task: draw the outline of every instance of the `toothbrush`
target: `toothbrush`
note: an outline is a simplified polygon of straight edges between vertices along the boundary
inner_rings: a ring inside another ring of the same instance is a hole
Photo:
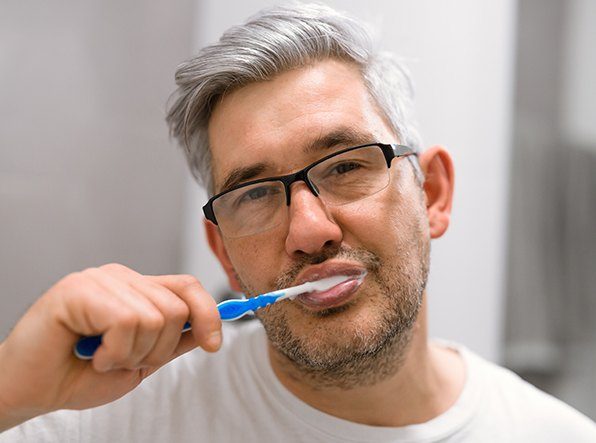
[[[355,277],[353,276],[340,275],[330,277],[288,288],[278,290],[263,294],[250,298],[236,299],[232,299],[221,302],[216,306],[223,321],[234,321],[248,314],[253,314],[256,310],[286,299],[292,299],[301,294],[314,291],[324,291]],[[73,351],[76,357],[83,360],[90,360],[97,349],[101,344],[102,335],[82,337],[76,344]],[[191,324],[187,321],[181,332],[185,332],[191,329]],[[355,278],[362,280],[366,273],[365,272]]]

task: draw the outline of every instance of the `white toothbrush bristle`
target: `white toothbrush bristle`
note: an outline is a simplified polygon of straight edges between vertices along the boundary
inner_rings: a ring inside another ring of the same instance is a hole
[[[281,298],[295,299],[298,295],[310,292],[320,292],[325,291],[339,284],[352,279],[361,280],[365,277],[366,273],[365,271],[358,276],[338,275],[310,282],[305,283],[295,287],[286,289],[287,293]]]

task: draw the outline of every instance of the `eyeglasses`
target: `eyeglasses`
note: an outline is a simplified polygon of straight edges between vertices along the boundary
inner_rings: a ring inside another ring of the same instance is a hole
[[[214,196],[203,207],[205,218],[218,225],[224,237],[235,238],[253,235],[273,228],[284,222],[288,215],[291,196],[290,186],[297,181],[304,181],[311,192],[327,205],[338,206],[357,201],[370,196],[386,188],[390,181],[390,171],[391,163],[394,158],[416,155],[413,150],[405,145],[374,143],[344,149],[324,157],[294,173],[282,176],[263,178],[241,184]]]

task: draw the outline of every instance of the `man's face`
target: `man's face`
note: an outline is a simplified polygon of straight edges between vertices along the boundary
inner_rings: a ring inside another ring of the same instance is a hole
[[[356,361],[369,359],[391,346],[403,348],[408,339],[418,311],[428,271],[429,235],[423,193],[407,159],[393,159],[390,186],[362,200],[340,206],[327,206],[300,181],[291,186],[291,202],[285,222],[268,231],[241,238],[222,238],[227,256],[219,259],[229,260],[239,284],[251,295],[329,275],[351,273],[366,270],[368,274],[361,285],[349,283],[336,304],[317,306],[300,300],[284,301],[257,312],[274,347],[305,371],[324,372],[330,377],[339,369],[343,378],[349,377],[345,369]],[[232,171],[246,168],[254,173],[244,175],[243,181],[291,173],[336,150],[368,142],[399,143],[375,106],[356,67],[336,60],[326,60],[307,67],[284,73],[270,81],[248,85],[229,94],[216,106],[209,124],[215,191],[219,192]]]

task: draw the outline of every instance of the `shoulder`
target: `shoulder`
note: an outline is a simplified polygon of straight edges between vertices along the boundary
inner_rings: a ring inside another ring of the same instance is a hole
[[[584,415],[560,400],[540,390],[526,381],[510,370],[495,364],[484,359],[468,350],[463,348],[462,352],[468,364],[469,370],[476,372],[483,399],[482,408],[487,414],[491,414],[495,423],[499,422],[504,426],[508,426],[513,434],[531,441],[562,441],[570,439],[575,442],[596,442],[596,424]]]

